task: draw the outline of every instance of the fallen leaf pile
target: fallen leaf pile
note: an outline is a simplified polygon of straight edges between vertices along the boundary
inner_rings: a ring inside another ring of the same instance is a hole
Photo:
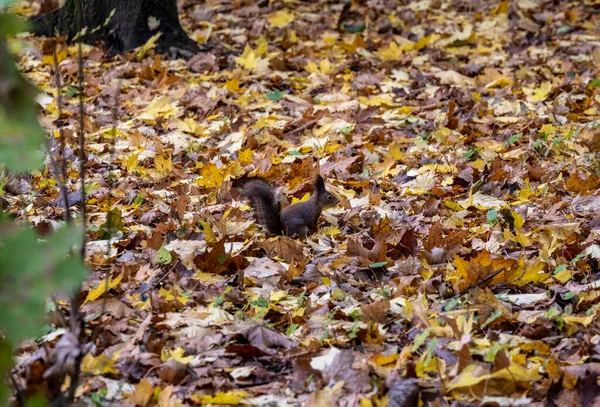
[[[153,53],[152,44],[122,56],[107,56],[99,46],[84,46],[89,240],[86,257],[90,273],[82,293],[87,336],[93,346],[83,359],[81,380],[76,396],[87,403],[166,407],[201,404],[413,406],[419,398],[428,405],[591,405],[598,402],[600,366],[600,269],[600,16],[597,2],[448,0],[339,2],[331,1],[181,1],[181,22],[193,40],[213,47],[189,61],[167,60]],[[61,127],[67,142],[65,153],[71,205],[81,213],[78,172],[77,46],[59,43],[58,55],[65,107],[58,118],[52,51],[47,39],[22,37],[12,40],[21,71],[40,88],[41,120],[57,143]],[[341,203],[322,215],[318,233],[304,240],[267,236],[234,186],[240,178],[258,175],[283,188],[290,203],[306,198],[319,171]],[[54,174],[47,170],[13,178],[4,188],[11,213],[30,222],[43,237],[63,221],[62,203]],[[60,345],[64,330],[60,318],[50,318],[49,332],[38,341],[24,344],[16,356],[20,382],[32,393],[44,390],[42,375],[50,365],[48,350]],[[35,13],[35,3],[20,2],[21,13]]]

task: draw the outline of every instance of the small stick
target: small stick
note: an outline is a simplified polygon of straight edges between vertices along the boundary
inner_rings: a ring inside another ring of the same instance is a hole
[[[454,298],[459,298],[465,294],[472,289],[481,285],[489,281],[494,277],[501,272],[505,270],[505,267],[501,267],[501,268],[495,271],[489,275],[475,283],[465,289],[460,293],[454,296]]]

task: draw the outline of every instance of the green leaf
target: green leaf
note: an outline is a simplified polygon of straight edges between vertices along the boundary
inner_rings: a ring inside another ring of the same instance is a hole
[[[162,265],[170,264],[172,260],[172,256],[169,250],[167,250],[163,245],[159,250],[156,257],[156,263]]]
[[[100,230],[98,237],[100,240],[104,240],[109,239],[125,228],[122,218],[122,214],[120,209],[114,207],[109,211],[107,213],[107,217],[103,225],[101,225]]]
[[[283,98],[283,94],[280,90],[276,89],[266,95],[267,99],[277,102],[281,100]]]
[[[369,268],[375,268],[382,267],[386,265],[387,265],[387,261],[383,261],[381,262],[373,263],[369,264]]]
[[[523,136],[523,134],[522,133],[518,133],[513,135],[512,135],[509,139],[505,141],[505,145],[508,146],[512,145],[513,144]]]
[[[588,87],[593,87],[600,88],[600,78],[595,78],[588,83]]]
[[[570,32],[574,29],[570,26],[562,26],[558,28],[556,32],[558,33],[556,34],[565,34]]]
[[[575,297],[575,292],[569,291],[569,292],[562,294],[561,293],[561,298],[566,301],[571,299]]]
[[[496,225],[498,221],[498,213],[496,209],[491,209],[487,212],[486,217],[486,218],[489,224],[492,226]]]
[[[0,7],[6,7],[15,2],[15,0],[0,0]]]
[[[27,30],[27,21],[23,18],[13,14],[0,14],[0,32],[6,36],[13,36],[19,33]],[[0,7],[2,7],[2,0],[0,0]]]
[[[36,336],[45,319],[45,302],[50,295],[59,292],[70,294],[87,273],[79,256],[71,255],[75,246],[81,240],[81,231],[77,226],[61,228],[45,242],[40,243],[34,231],[29,228],[14,228],[2,237],[2,244],[0,250],[0,309],[4,309],[0,316],[0,329],[11,343],[16,343],[24,338]],[[0,230],[8,227],[6,223],[0,226]]]
[[[42,149],[46,136],[39,124],[33,98],[37,92],[35,88],[26,81],[19,73],[15,64],[6,47],[6,43],[0,40],[0,165],[4,165],[14,172],[21,172],[41,168],[43,163],[43,157]]]
[[[413,340],[413,345],[411,349],[411,352],[416,352],[426,341],[431,331],[431,328],[427,328],[422,332],[416,335],[414,341]]]
[[[569,262],[572,264],[574,264],[586,256],[586,253],[582,252],[583,253],[580,253],[574,258]]]
[[[347,32],[350,33],[360,33],[364,31],[366,27],[366,26],[365,22],[361,24],[343,24],[342,28]]]
[[[219,295],[214,301],[212,305],[213,307],[217,307],[223,304],[224,302],[224,297],[223,295]]]
[[[70,98],[78,94],[78,90],[76,87],[72,86],[70,87],[68,87],[65,93],[65,96],[68,98]]]
[[[564,264],[559,266],[555,269],[553,274],[557,274],[561,272],[566,270],[567,269],[567,265]]]
[[[252,304],[258,307],[264,308],[268,307],[269,303],[269,300],[266,298],[261,296],[257,299],[253,301],[252,300]]]
[[[483,329],[493,322],[493,321],[497,319],[502,315],[502,311],[496,311],[491,315],[489,316],[482,326],[482,330]]]

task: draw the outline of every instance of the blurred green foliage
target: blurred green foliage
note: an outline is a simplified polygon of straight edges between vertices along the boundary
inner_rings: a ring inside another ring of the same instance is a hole
[[[72,294],[87,273],[75,247],[81,244],[81,234],[77,225],[67,225],[60,228],[46,240],[42,241],[31,228],[9,220],[0,210],[0,310],[0,377],[4,378],[12,365],[12,348],[20,341],[40,334],[45,318],[45,304],[51,295],[59,292]],[[21,76],[7,46],[7,38],[26,28],[23,20],[1,11],[10,1],[0,0],[0,169],[15,174],[43,167],[45,134],[38,121],[34,99],[37,90]],[[9,392],[4,380],[0,380],[0,405],[5,405]]]

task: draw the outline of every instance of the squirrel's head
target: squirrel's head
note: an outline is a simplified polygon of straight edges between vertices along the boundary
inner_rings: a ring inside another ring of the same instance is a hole
[[[314,182],[314,186],[316,191],[317,198],[321,207],[326,208],[335,206],[339,203],[339,199],[332,194],[326,190],[324,181],[321,175],[317,175]]]

